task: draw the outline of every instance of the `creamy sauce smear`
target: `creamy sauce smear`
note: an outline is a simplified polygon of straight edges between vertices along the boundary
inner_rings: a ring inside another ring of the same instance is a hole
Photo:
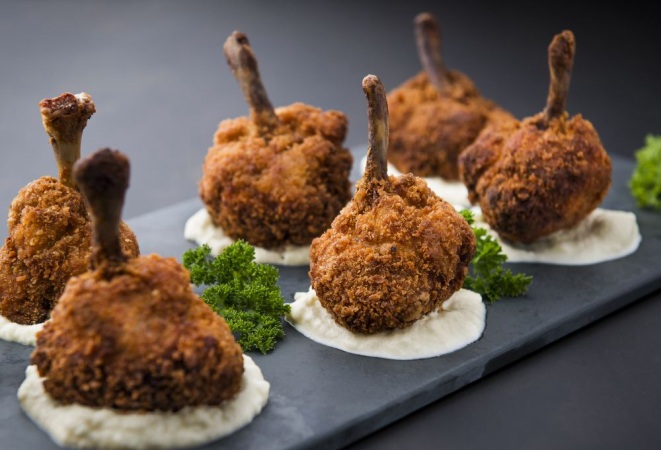
[[[560,231],[529,245],[513,244],[503,240],[483,221],[480,208],[473,208],[476,221],[475,225],[488,229],[496,238],[501,245],[504,253],[508,256],[508,262],[516,263],[527,262],[561,265],[590,265],[622,258],[635,252],[639,246],[642,239],[637,222],[635,214],[630,212],[609,210],[599,208],[594,211],[574,228]]]
[[[211,249],[212,256],[217,256],[227,247],[236,242],[232,238],[228,237],[221,228],[215,226],[212,221],[210,216],[205,208],[202,208],[187,220],[184,231],[184,237],[188,240],[194,241],[199,245],[207,244]],[[255,262],[260,263],[293,266],[308,265],[310,246],[287,245],[280,249],[266,249],[255,246]]]
[[[44,323],[29,325],[16,324],[0,314],[0,339],[11,342],[16,342],[21,344],[34,346],[36,343],[36,335],[43,327]]]
[[[331,315],[320,303],[313,289],[295,294],[295,301],[291,305],[291,313],[285,319],[302,334],[315,342],[347,352],[365,356],[397,360],[408,360],[430,358],[456,351],[478,340],[484,331],[486,323],[486,308],[480,295],[469,290],[461,289],[443,304],[440,310],[427,315],[407,328],[372,334],[361,334],[351,332],[335,322]]]
[[[114,449],[122,448],[147,449],[199,446],[230,434],[250,423],[261,411],[267,402],[271,384],[264,380],[261,370],[250,357],[244,355],[244,372],[241,390],[234,399],[217,406],[204,406],[185,408],[177,412],[122,413],[110,408],[94,408],[78,405],[63,405],[48,395],[43,388],[43,379],[39,375],[36,366],[29,366],[26,371],[26,379],[19,388],[18,397],[23,409],[38,426],[49,435],[58,445],[73,448],[91,448]]]
[[[440,177],[421,177],[427,184],[429,188],[441,198],[447,202],[454,205],[469,206],[468,193],[467,189],[461,181],[447,181]],[[388,174],[398,176],[403,175],[392,164],[388,163]],[[361,161],[361,167],[363,173],[365,169],[367,158],[363,157]]]

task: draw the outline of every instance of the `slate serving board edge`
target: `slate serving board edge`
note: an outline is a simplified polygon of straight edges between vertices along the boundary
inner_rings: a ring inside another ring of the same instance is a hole
[[[272,385],[271,398],[264,411],[249,426],[224,439],[205,445],[203,449],[280,449],[339,448],[357,440],[557,340],[661,288],[661,269],[658,256],[661,252],[661,215],[635,209],[625,185],[633,166],[631,161],[613,157],[613,186],[604,206],[612,209],[635,210],[643,235],[643,243],[638,252],[624,259],[582,268],[525,264],[510,265],[514,270],[528,272],[535,277],[529,298],[503,300],[488,307],[487,327],[481,340],[455,353],[427,360],[404,362],[361,357],[319,345],[297,333],[289,324],[285,324],[286,338],[268,355],[251,354]],[[15,396],[31,349],[20,345],[0,342],[0,449],[57,448],[47,436],[37,429],[21,411]],[[128,220],[138,235],[144,255],[155,251],[165,256],[181,257],[182,251],[195,246],[183,240],[183,222],[201,206],[199,200],[190,200]],[[280,286],[287,302],[293,300],[293,293],[308,288],[307,268],[281,268]],[[356,161],[364,154],[365,147],[354,149]],[[352,179],[359,177],[356,167]]]
[[[610,302],[597,310],[588,307],[566,320],[550,323],[536,335],[514,342],[499,354],[495,355],[484,365],[478,363],[458,368],[455,378],[449,381],[422,386],[418,392],[404,400],[385,407],[376,415],[366,415],[363,420],[357,421],[326,435],[321,435],[298,446],[293,449],[320,449],[329,450],[340,449],[369,435],[426,406],[478,381],[488,375],[502,369],[531,354],[639,300],[661,288],[661,279],[653,279],[647,284],[634,291],[616,297]]]

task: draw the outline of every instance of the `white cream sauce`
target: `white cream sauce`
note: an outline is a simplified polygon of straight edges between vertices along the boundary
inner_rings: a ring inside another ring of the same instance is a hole
[[[0,339],[5,341],[21,343],[21,344],[34,346],[36,343],[36,335],[43,327],[44,323],[29,325],[24,325],[13,322],[0,314]]]
[[[93,408],[80,405],[63,405],[51,397],[43,388],[43,379],[39,375],[36,366],[29,366],[26,371],[26,379],[19,388],[18,397],[22,407],[29,417],[59,445],[74,448],[91,448],[114,449],[121,448],[148,449],[199,446],[230,434],[250,423],[261,411],[267,402],[271,384],[264,380],[261,370],[250,357],[244,355],[244,372],[241,389],[235,398],[218,406],[202,406],[185,408],[177,412],[122,412],[109,408]]]
[[[468,199],[468,191],[464,184],[460,181],[447,181],[440,177],[421,177],[427,184],[429,188],[441,198],[451,204],[456,205],[469,206],[470,202]],[[403,175],[392,164],[388,163],[388,174],[398,176]],[[364,172],[366,164],[367,158],[363,157],[361,161],[361,171]]]
[[[187,220],[184,232],[184,237],[188,240],[194,241],[199,245],[207,244],[211,249],[212,256],[217,256],[227,247],[236,242],[224,233],[222,229],[214,225],[206,209],[202,208]],[[310,245],[305,246],[287,245],[279,249],[266,249],[255,246],[255,261],[259,263],[274,264],[288,266],[309,265],[309,257]]]
[[[527,245],[509,243],[498,236],[482,219],[481,211],[477,208],[473,208],[476,221],[475,225],[488,229],[498,240],[508,258],[508,262],[516,263],[527,262],[561,265],[586,265],[595,264],[625,257],[635,252],[639,246],[642,239],[637,222],[635,214],[630,212],[609,210],[599,208],[595,210],[575,227],[569,230],[562,230],[531,244]]]
[[[353,333],[335,322],[331,315],[320,303],[313,289],[295,294],[295,301],[291,305],[291,313],[285,319],[302,334],[315,342],[351,353],[366,356],[397,360],[408,360],[430,358],[456,351],[478,340],[484,331],[486,322],[486,308],[479,294],[463,289],[457,292],[443,304],[439,311],[430,313],[407,328],[372,334]]]

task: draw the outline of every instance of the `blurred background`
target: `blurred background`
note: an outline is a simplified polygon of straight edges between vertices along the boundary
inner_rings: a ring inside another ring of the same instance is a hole
[[[348,147],[366,142],[366,108],[361,86],[362,76],[371,73],[379,75],[390,90],[420,70],[413,38],[412,21],[417,12],[430,11],[438,15],[444,37],[444,52],[447,65],[471,76],[483,94],[521,118],[542,110],[547,95],[548,75],[546,48],[554,34],[566,28],[576,32],[577,54],[568,103],[570,114],[580,113],[593,122],[610,154],[629,155],[642,144],[645,133],[660,132],[659,112],[661,69],[657,20],[651,10],[602,3],[598,10],[560,2],[503,5],[498,2],[361,1],[303,2],[241,1],[1,1],[0,6],[0,143],[0,204],[5,208],[23,185],[43,175],[57,173],[50,145],[41,125],[38,102],[66,91],[90,93],[98,108],[83,137],[83,155],[106,145],[120,149],[131,157],[133,176],[124,214],[127,218],[196,196],[203,160],[219,120],[247,114],[247,106],[222,54],[223,41],[235,28],[247,33],[258,58],[263,79],[274,105],[285,105],[298,101],[347,113],[350,121]]]

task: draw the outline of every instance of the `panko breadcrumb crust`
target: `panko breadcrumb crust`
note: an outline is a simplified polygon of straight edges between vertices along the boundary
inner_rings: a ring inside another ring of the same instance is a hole
[[[35,324],[45,321],[61,295],[69,278],[87,272],[91,251],[91,223],[81,194],[75,189],[68,187],[51,177],[42,177],[23,188],[10,205],[8,223],[8,237],[0,252],[0,314],[14,322],[25,325]],[[126,224],[121,223],[120,238],[123,251],[130,256],[137,256],[139,252],[138,244],[134,234]]]
[[[514,120],[502,122],[496,126],[485,129],[473,145],[468,148],[460,157],[461,176],[469,191],[469,197],[472,203],[479,203],[485,220],[502,237],[512,242],[527,244],[560,230],[572,228],[591,213],[605,198],[611,183],[611,162],[592,124],[579,115],[569,118],[567,113],[550,121],[547,128],[544,124],[544,113],[519,121]]]
[[[388,158],[398,171],[425,177],[439,176],[447,180],[459,180],[459,173],[457,159],[460,153],[473,142],[486,125],[511,118],[511,115],[480,95],[476,87],[466,75],[456,71],[447,71],[447,88],[441,93],[430,81],[427,73],[423,71],[392,91],[388,96],[390,119],[390,134]]]
[[[266,132],[245,116],[221,122],[214,138],[215,145],[210,148],[203,167],[204,173],[199,185],[199,193],[215,225],[221,227],[232,239],[244,239],[252,245],[267,248],[279,247],[287,244],[307,245],[328,228],[335,217],[351,198],[349,175],[353,159],[348,149],[341,147],[347,133],[347,120],[345,115],[336,111],[325,111],[300,103],[275,109],[281,125],[271,132]]]
[[[189,274],[175,259],[151,255],[135,258],[108,271],[103,267],[70,280],[64,293],[38,338],[31,360],[38,368],[40,376],[45,377],[44,388],[52,397],[64,404],[74,403],[92,407],[108,407],[123,410],[176,411],[186,406],[215,405],[233,397],[239,390],[243,373],[242,352],[226,323],[192,291]]]
[[[311,249],[311,283],[321,303],[339,324],[353,332],[372,333],[409,326],[425,315],[437,309],[462,286],[475,250],[475,237],[471,228],[452,206],[435,195],[422,179],[409,175],[371,182],[359,181],[354,199],[334,221],[331,228],[313,242]]]

